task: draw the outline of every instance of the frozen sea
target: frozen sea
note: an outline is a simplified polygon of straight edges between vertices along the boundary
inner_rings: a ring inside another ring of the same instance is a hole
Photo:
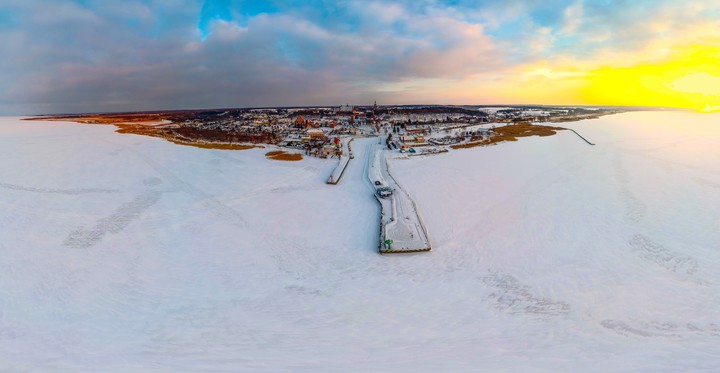
[[[364,176],[366,152],[378,139],[358,139],[353,142],[354,157],[337,187],[324,184],[337,162],[312,158],[290,163],[266,160],[264,148],[241,151],[208,150],[175,145],[160,139],[114,133],[114,127],[0,118],[0,372],[720,372],[720,115],[679,112],[634,112],[567,124],[594,143],[591,147],[568,130],[547,138],[534,137],[490,147],[459,150],[442,155],[391,160],[392,173],[415,200],[428,229],[433,252],[387,257],[377,254],[379,207]]]

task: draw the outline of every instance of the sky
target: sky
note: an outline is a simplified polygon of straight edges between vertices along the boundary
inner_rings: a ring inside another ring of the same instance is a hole
[[[677,107],[703,111],[720,110],[720,0],[477,0],[10,0],[1,0],[0,5],[0,115],[186,109],[205,108],[367,104],[482,104],[614,105]]]

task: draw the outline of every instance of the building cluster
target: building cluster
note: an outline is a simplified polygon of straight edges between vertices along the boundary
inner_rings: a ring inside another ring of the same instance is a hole
[[[311,156],[328,157],[338,156],[341,151],[339,137],[344,136],[363,136],[388,135],[387,147],[404,151],[418,147],[447,145],[488,136],[487,125],[518,122],[545,122],[560,118],[597,113],[598,109],[584,108],[532,107],[439,106],[378,106],[376,102],[373,106],[353,106],[285,108],[211,110],[184,113],[177,132],[184,132],[193,137],[208,137],[215,141],[267,143],[300,150]]]

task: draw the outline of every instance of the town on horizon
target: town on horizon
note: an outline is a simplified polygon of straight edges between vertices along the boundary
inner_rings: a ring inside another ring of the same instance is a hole
[[[509,131],[521,133],[525,136],[543,133],[554,128],[544,128],[541,124],[579,121],[632,110],[628,108],[556,106],[470,106],[422,105],[380,106],[376,101],[370,106],[353,106],[349,105],[316,107],[192,110],[126,113],[60,115],[35,117],[30,119],[68,120],[88,124],[108,124],[117,126],[120,133],[130,133],[163,138],[177,144],[206,147],[242,149],[262,144],[276,146],[292,151],[293,160],[301,160],[301,154],[324,158],[342,155],[342,136],[386,136],[388,148],[420,154],[438,154],[453,148],[492,144],[504,138],[494,132]],[[538,124],[527,128],[516,126],[520,124]]]

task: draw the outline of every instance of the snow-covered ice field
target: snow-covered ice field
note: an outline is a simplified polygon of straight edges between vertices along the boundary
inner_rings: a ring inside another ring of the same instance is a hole
[[[324,184],[338,161],[314,159],[286,163],[265,159],[266,149],[224,151],[178,146],[160,139],[114,133],[114,127],[0,119],[0,372],[715,372],[720,371],[720,116],[677,112],[638,112],[567,124],[598,145],[590,147],[571,132],[434,156],[390,161],[394,175],[421,208],[434,251],[397,257],[377,254],[379,207],[363,174],[365,153],[378,139],[357,139],[352,143],[355,156],[338,186]]]

